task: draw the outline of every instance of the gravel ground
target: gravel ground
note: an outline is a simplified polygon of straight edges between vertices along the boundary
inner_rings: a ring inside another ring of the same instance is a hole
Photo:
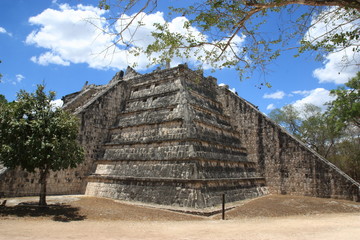
[[[151,240],[160,239],[183,240],[202,239],[239,239],[243,240],[286,239],[304,240],[308,239],[325,240],[345,239],[360,240],[360,203],[338,200],[295,196],[270,195],[255,199],[226,205],[232,209],[226,212],[226,221],[220,220],[222,214],[217,214],[207,217],[181,213],[162,209],[158,206],[143,206],[135,204],[107,199],[84,196],[60,196],[48,198],[49,208],[40,208],[34,205],[36,198],[24,198],[8,199],[7,207],[0,207],[0,239],[27,239],[31,240],[54,239],[85,239],[89,240],[114,239],[147,239]]]

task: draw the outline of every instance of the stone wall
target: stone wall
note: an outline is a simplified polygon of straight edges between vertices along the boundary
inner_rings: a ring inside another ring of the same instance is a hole
[[[300,195],[329,198],[339,198],[360,201],[360,184],[356,182],[331,163],[306,146],[306,145],[291,135],[259,111],[256,107],[227,89],[223,87],[218,89],[219,93],[219,99],[223,104],[228,115],[232,115],[231,124],[242,133],[240,136],[248,152],[248,157],[253,161],[257,161],[260,174],[265,177],[268,188],[271,193]]]

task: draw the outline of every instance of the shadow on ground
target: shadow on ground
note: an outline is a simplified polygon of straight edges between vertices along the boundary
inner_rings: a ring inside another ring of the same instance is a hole
[[[14,219],[45,220],[65,222],[88,220],[89,221],[101,221],[105,220],[116,221],[195,221],[216,220],[222,218],[221,207],[216,207],[213,211],[214,215],[199,214],[195,212],[176,212],[167,210],[165,206],[153,206],[139,205],[134,203],[117,201],[110,199],[85,196],[62,196],[52,200],[48,207],[44,208],[38,207],[33,199],[25,198],[9,199],[7,207],[0,207],[0,222],[4,219]],[[342,200],[285,195],[268,195],[261,197],[249,200],[226,204],[227,209],[225,219],[232,220],[251,218],[274,217],[284,217],[298,215],[306,216],[308,215],[342,213],[360,213],[360,203]]]
[[[71,205],[59,204],[49,205],[45,207],[40,207],[36,205],[30,204],[22,205],[4,207],[0,207],[0,217],[28,217],[41,218],[45,217],[46,218],[50,218],[54,221],[64,222],[79,221],[85,220],[87,216],[79,214],[80,208],[76,207],[72,207]]]

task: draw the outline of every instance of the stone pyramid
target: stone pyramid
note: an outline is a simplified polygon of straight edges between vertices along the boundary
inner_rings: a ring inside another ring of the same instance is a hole
[[[87,187],[86,194],[112,198],[184,207],[201,208],[210,207],[221,203],[223,193],[227,194],[228,201],[233,201],[256,197],[266,193],[265,180],[258,174],[256,163],[248,160],[247,153],[240,140],[240,133],[230,125],[230,117],[224,113],[222,105],[217,99],[217,84],[214,78],[205,78],[184,67],[162,71],[161,77],[153,74],[140,76],[131,74],[135,77],[125,79],[128,83],[128,95],[125,102],[120,106],[116,121],[109,131],[109,135],[104,147],[104,153],[102,158],[98,160],[95,173],[90,176]]]
[[[48,194],[84,194],[170,206],[202,210],[222,203],[222,195],[226,193],[226,201],[230,202],[260,196],[266,193],[299,195],[360,201],[360,184],[306,145],[287,132],[258,110],[255,106],[231,91],[227,87],[217,85],[215,78],[203,76],[202,72],[190,70],[185,64],[170,69],[156,70],[143,76],[129,67],[125,74],[121,71],[105,85],[85,84],[81,90],[63,97],[64,109],[71,112],[80,119],[79,140],[85,151],[85,161],[74,169],[68,169],[50,173],[47,188]],[[20,169],[7,169],[0,165],[0,196],[26,196],[37,195],[39,191],[38,174],[25,172]]]

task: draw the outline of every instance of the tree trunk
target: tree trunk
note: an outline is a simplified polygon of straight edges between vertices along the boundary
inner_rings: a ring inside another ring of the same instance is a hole
[[[40,169],[40,178],[39,182],[41,186],[40,187],[39,206],[47,206],[46,199],[46,195],[47,179],[49,171],[47,167],[44,168],[46,169]]]

